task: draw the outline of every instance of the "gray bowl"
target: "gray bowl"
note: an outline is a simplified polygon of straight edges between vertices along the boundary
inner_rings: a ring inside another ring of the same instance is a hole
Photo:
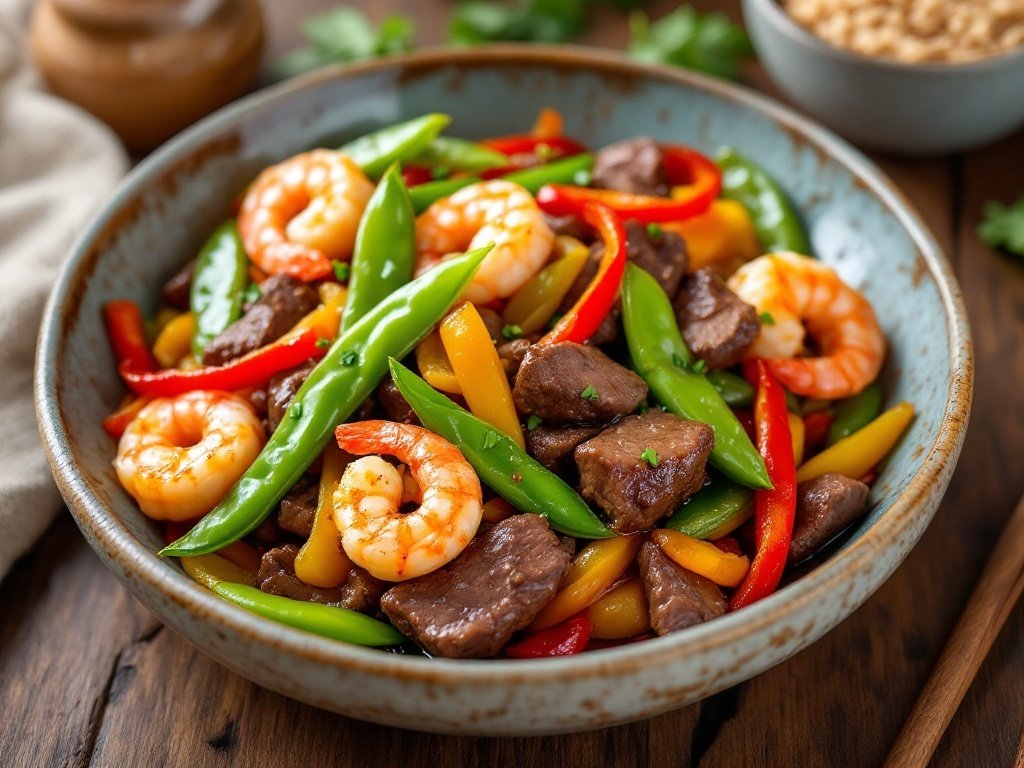
[[[745,21],[760,60],[778,88],[809,113],[860,145],[876,149],[912,154],[934,154],[960,151],[993,141],[1024,124],[1024,48],[1006,55],[964,64],[907,64],[870,58],[837,48],[823,41],[793,20],[775,0],[742,0]]]

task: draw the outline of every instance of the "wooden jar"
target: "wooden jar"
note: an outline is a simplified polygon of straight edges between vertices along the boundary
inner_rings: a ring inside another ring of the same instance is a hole
[[[55,93],[82,106],[112,127],[132,151],[148,151],[188,125],[247,91],[258,71],[263,40],[263,22],[258,0],[39,0],[32,21],[30,43],[34,59]]]

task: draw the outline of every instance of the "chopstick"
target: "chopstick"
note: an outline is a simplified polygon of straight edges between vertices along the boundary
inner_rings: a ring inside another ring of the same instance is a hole
[[[1024,496],[1022,496],[997,543],[965,608],[927,683],[886,760],[886,768],[925,768],[999,632],[1024,589]],[[1017,765],[1024,763],[1023,754],[1018,756]],[[1020,747],[1024,752],[1024,739]]]

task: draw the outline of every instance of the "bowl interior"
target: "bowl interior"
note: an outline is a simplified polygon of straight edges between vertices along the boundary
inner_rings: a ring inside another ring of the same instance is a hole
[[[760,605],[655,643],[685,643],[740,624],[757,613],[777,608],[856,562],[841,556],[876,526],[927,459],[951,410],[951,393],[969,387],[965,321],[948,310],[958,302],[945,262],[920,222],[865,159],[826,133],[756,97],[688,75],[653,72],[605,58],[566,53],[528,54],[499,51],[475,58],[465,54],[410,59],[411,64],[367,66],[344,73],[320,73],[299,86],[289,84],[232,106],[175,140],[137,168],[81,240],[51,300],[40,354],[39,409],[63,491],[86,503],[73,504],[80,524],[93,541],[114,531],[122,547],[155,550],[163,544],[156,530],[119,486],[111,466],[114,446],[99,424],[124,395],[106,339],[101,310],[105,301],[122,296],[138,301],[146,313],[156,308],[160,284],[193,254],[250,179],[264,166],[314,146],[332,146],[381,125],[436,110],[453,115],[452,134],[471,138],[526,130],[541,107],[557,106],[565,117],[567,132],[595,147],[640,134],[713,152],[725,143],[754,158],[780,180],[805,216],[816,254],[872,300],[891,345],[883,380],[888,403],[909,399],[919,416],[886,465],[872,493],[873,509],[835,558]],[[306,637],[294,630],[274,626],[275,637],[313,645],[332,658],[380,653]],[[188,596],[193,588],[176,564],[145,555],[145,569],[158,569],[166,588]],[[643,652],[629,647],[595,654],[602,658]],[[428,663],[421,659],[390,657],[393,664]]]

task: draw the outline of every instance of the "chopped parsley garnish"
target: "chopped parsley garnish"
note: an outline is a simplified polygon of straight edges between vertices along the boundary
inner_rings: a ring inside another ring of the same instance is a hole
[[[658,453],[653,448],[648,446],[640,455],[640,459],[648,464],[652,467],[657,467],[659,463]]]
[[[590,400],[595,401],[599,399],[599,394],[593,385],[588,385],[580,394],[581,398]]]
[[[535,414],[530,414],[527,419],[526,423],[528,430],[532,431],[532,430],[536,429],[539,425],[543,423],[543,419]]]
[[[672,353],[672,361],[675,366],[687,370],[689,369],[689,365],[685,359],[681,356],[676,353]]]
[[[484,435],[483,448],[488,449],[495,447],[494,446],[498,443],[499,439],[498,435],[494,431],[489,431]]]
[[[522,337],[523,333],[523,329],[518,324],[505,324],[501,330],[501,335],[508,340],[514,340]]]
[[[354,350],[347,350],[341,354],[341,362],[344,366],[349,367],[355,365],[358,361],[358,353]]]
[[[760,322],[764,325],[768,325],[770,326],[775,324],[775,320],[773,316],[770,312],[765,311],[760,313],[759,318]]]
[[[332,264],[334,274],[337,281],[342,283],[347,282],[350,276],[350,264],[336,260],[332,260],[331,264]]]
[[[246,305],[252,304],[258,301],[262,296],[262,291],[258,284],[254,283],[250,283],[245,290],[243,297],[243,303]]]
[[[663,234],[663,231],[659,224],[653,222],[647,225],[646,231],[649,237],[656,240],[661,238]]]
[[[694,362],[690,369],[695,373],[704,373],[706,369],[706,361],[699,359]]]
[[[326,338],[318,338],[315,344],[316,347],[321,349],[329,347],[332,343],[330,339]]]

